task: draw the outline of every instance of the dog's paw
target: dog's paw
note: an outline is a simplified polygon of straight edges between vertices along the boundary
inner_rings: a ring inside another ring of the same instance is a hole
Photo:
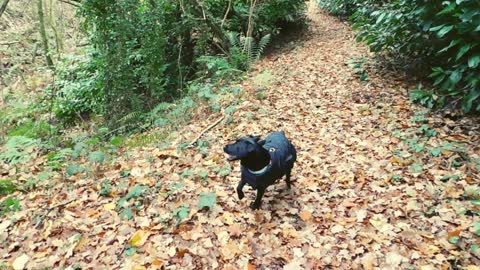
[[[256,210],[260,208],[260,205],[255,204],[255,202],[253,202],[250,204],[250,208],[253,210]]]

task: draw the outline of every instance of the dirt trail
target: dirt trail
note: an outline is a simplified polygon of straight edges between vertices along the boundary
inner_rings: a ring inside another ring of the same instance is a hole
[[[447,269],[451,266],[479,265],[477,228],[479,208],[463,195],[468,193],[468,187],[479,183],[478,171],[473,160],[478,157],[478,134],[466,131],[451,121],[417,113],[425,110],[411,104],[405,96],[407,86],[400,81],[370,72],[368,82],[361,82],[353,69],[346,64],[350,60],[369,56],[368,51],[354,42],[354,34],[347,25],[319,11],[311,3],[308,14],[311,20],[306,38],[292,47],[260,61],[249,79],[242,83],[243,99],[230,124],[224,123],[206,134],[204,139],[210,142],[207,156],[203,156],[196,150],[187,150],[179,154],[173,149],[147,148],[123,152],[103,174],[103,178],[78,178],[58,185],[47,191],[35,191],[25,198],[25,210],[1,224],[1,228],[9,228],[1,235],[3,256],[10,262],[23,257],[28,268],[79,266],[86,269],[99,267],[133,269],[293,269],[405,269],[411,267],[425,269]],[[221,147],[228,141],[241,134],[265,134],[274,130],[284,130],[299,150],[298,161],[293,173],[294,187],[290,193],[282,191],[285,185],[283,181],[267,190],[261,210],[254,212],[247,207],[255,193],[246,187],[246,199],[239,201],[234,191],[239,178],[238,163],[226,178],[216,168],[226,166]],[[198,118],[177,138],[177,142],[190,140],[219,115],[213,115],[208,119]],[[464,142],[462,153],[473,158],[457,166],[451,166],[461,154],[455,149],[440,149],[441,154],[432,156],[430,150],[452,141]],[[199,211],[197,205],[200,192],[215,192],[217,204],[208,211]],[[158,191],[144,197],[120,201],[136,185],[144,185]],[[50,210],[38,230],[32,227],[46,210],[38,206],[53,205],[76,197],[71,204]],[[407,136],[414,136],[422,124],[424,133],[435,131],[436,135],[409,144]],[[107,197],[101,195],[101,179],[108,179],[112,190]],[[128,221],[120,215],[124,206],[132,206],[134,219]],[[456,180],[444,180],[445,176],[454,176]],[[202,178],[198,172],[206,172],[208,176]],[[423,142],[424,149],[417,151]],[[122,171],[130,172],[129,178]]]

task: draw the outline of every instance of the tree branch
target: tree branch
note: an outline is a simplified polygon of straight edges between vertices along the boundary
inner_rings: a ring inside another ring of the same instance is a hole
[[[59,0],[59,1],[73,6],[78,8],[82,6],[80,6],[80,1],[70,0],[71,1],[67,0]]]
[[[189,145],[188,148],[193,148],[197,142],[204,134],[217,125],[225,118],[225,115],[221,115],[223,116],[220,118],[215,122],[202,131]]]
[[[0,7],[0,18],[4,12],[5,11],[7,6],[9,2],[9,0],[4,0],[4,1]]]
[[[225,22],[230,11],[232,0],[229,0],[228,6],[224,16],[221,23],[221,27],[222,29]]]

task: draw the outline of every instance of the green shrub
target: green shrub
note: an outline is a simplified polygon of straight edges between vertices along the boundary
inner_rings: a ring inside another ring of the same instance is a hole
[[[3,180],[0,180],[0,195],[5,195],[10,193],[16,190],[16,186],[12,183],[13,181],[13,179],[7,179]]]
[[[366,42],[374,52],[387,52],[393,55],[405,56],[432,69],[430,76],[432,83],[436,90],[430,102],[425,99],[429,96],[422,93],[422,103],[429,104],[435,103],[438,107],[447,104],[460,105],[465,112],[480,112],[480,2],[476,0],[449,1],[369,0],[337,0],[331,1],[321,0],[320,5],[335,13],[339,10],[345,10],[344,15],[352,14],[353,27],[358,30],[357,40]]]
[[[97,55],[93,54],[89,54],[84,57],[79,57],[71,56],[67,57],[57,64],[56,73],[57,78],[50,90],[53,97],[53,111],[58,118],[68,122],[74,121],[76,119],[85,119],[91,113],[100,113],[102,110],[103,94],[101,82],[98,71],[100,64],[96,59]]]
[[[84,25],[91,38],[91,43],[98,54],[95,65],[97,73],[91,75],[93,84],[78,81],[84,88],[80,96],[95,100],[92,104],[84,100],[66,97],[63,107],[57,106],[57,115],[82,115],[82,112],[94,111],[97,101],[96,96],[97,92],[102,98],[104,115],[110,126],[116,128],[145,120],[137,114],[152,110],[159,103],[172,101],[182,96],[189,81],[194,80],[205,66],[202,57],[209,55],[230,54],[230,61],[235,68],[246,69],[257,54],[251,54],[235,51],[227,36],[228,31],[242,33],[252,40],[258,40],[265,35],[278,32],[285,22],[299,22],[302,18],[305,5],[304,0],[278,0],[258,1],[253,13],[250,15],[250,1],[242,0],[223,1],[219,0],[193,1],[155,0],[146,1],[134,0],[106,1],[82,0],[81,13],[85,21]],[[217,62],[219,68],[214,72],[214,76],[222,75],[227,69],[220,66],[225,64]],[[72,85],[72,90],[80,88],[80,85]],[[68,87],[64,92],[73,93]],[[68,100],[79,100],[73,104]],[[250,49],[260,51],[252,46]]]
[[[321,7],[329,12],[334,15],[342,17],[347,17],[351,15],[355,12],[357,8],[357,4],[358,0],[319,0],[318,2],[320,6]]]
[[[6,214],[10,212],[15,212],[20,210],[21,208],[20,204],[20,200],[14,197],[9,197],[0,202],[0,216],[4,216]]]
[[[31,119],[28,119],[25,123],[17,125],[8,131],[8,137],[18,136],[22,136],[34,139],[48,138],[47,137],[55,132],[55,128],[47,122],[42,120],[35,122]]]
[[[23,136],[14,136],[9,138],[5,145],[3,146],[3,150],[0,154],[0,161],[7,163],[12,165],[29,161],[31,158],[35,157],[34,149],[39,146],[36,140]]]

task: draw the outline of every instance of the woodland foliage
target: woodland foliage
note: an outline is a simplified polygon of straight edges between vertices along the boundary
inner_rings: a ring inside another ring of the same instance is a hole
[[[320,0],[319,4],[333,14],[344,17],[349,17],[357,31],[357,40],[366,42],[375,53],[386,52],[394,55],[406,57],[411,60],[431,68],[430,78],[436,90],[432,92],[420,90],[412,91],[412,98],[430,107],[443,107],[447,105],[457,105],[462,108],[464,112],[480,112],[480,2],[476,0],[441,1],[409,0]]]
[[[210,0],[206,1],[186,0],[179,1],[165,0],[152,0],[148,1],[132,0],[110,1],[86,0],[81,2],[80,12],[84,20],[83,24],[95,51],[95,57],[90,57],[90,64],[75,65],[80,76],[91,73],[93,63],[97,72],[89,81],[82,80],[85,84],[77,94],[78,98],[71,97],[67,100],[85,100],[80,104],[62,104],[56,107],[69,108],[80,107],[81,110],[57,110],[57,115],[67,119],[79,114],[95,111],[90,105],[100,103],[109,126],[117,126],[132,118],[130,113],[151,111],[159,103],[173,101],[188,92],[188,84],[199,76],[207,58],[217,63],[219,61],[205,56],[226,57],[231,69],[247,69],[253,60],[263,51],[271,34],[276,34],[285,23],[299,22],[303,16],[304,1],[271,0],[267,1],[233,0],[228,1]],[[64,85],[58,85],[59,92],[73,93],[65,89]],[[69,77],[61,76],[61,81],[68,81]],[[74,78],[73,83],[78,84],[78,79]],[[63,94],[60,101],[66,101]],[[85,93],[88,88],[91,94]]]

